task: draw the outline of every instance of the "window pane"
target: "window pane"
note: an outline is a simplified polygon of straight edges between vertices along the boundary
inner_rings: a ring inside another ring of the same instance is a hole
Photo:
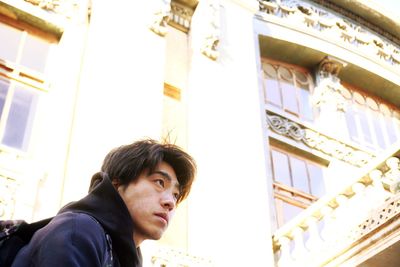
[[[280,107],[282,106],[280,90],[278,86],[278,82],[275,80],[274,80],[267,78],[266,80],[265,78],[266,96],[266,101],[270,103],[272,103]]]
[[[355,118],[355,113],[351,105],[347,109],[345,114],[347,126],[351,140],[355,141],[359,141]]]
[[[272,157],[273,165],[274,177],[275,181],[281,182],[283,184],[290,186],[292,185],[290,177],[289,164],[287,155],[284,154],[274,150],[272,150]]]
[[[299,114],[299,111],[297,103],[296,94],[296,89],[293,84],[290,84],[286,82],[282,81],[280,81],[280,83],[282,90],[283,97],[284,109],[295,114]]]
[[[319,198],[323,196],[326,192],[325,185],[323,178],[323,172],[321,167],[317,165],[311,164],[309,163],[307,167],[308,167],[309,174],[310,176],[311,194]]]
[[[7,94],[9,86],[9,83],[5,81],[1,80],[0,81],[0,119],[3,112],[3,110],[6,99]]]
[[[391,117],[387,116],[386,115],[385,120],[386,128],[389,139],[390,144],[392,144],[396,142],[397,140],[396,131],[395,127],[394,122],[395,119]]]
[[[382,148],[386,148],[386,146],[383,131],[384,128],[382,127],[380,119],[382,118],[378,112],[372,112],[373,114],[373,123],[376,136],[378,145]]]
[[[305,162],[296,158],[292,157],[290,157],[291,171],[292,171],[293,185],[294,188],[307,193],[310,193],[308,178]]]
[[[13,61],[11,62],[16,62],[18,51],[19,46],[22,34],[22,31],[16,29],[7,25],[0,23],[0,41],[0,54],[0,58],[4,60]]]
[[[299,207],[291,205],[291,204],[284,202],[282,203],[283,209],[283,213],[284,221],[285,223],[292,219],[293,218],[301,212],[303,211],[303,209]]]
[[[46,62],[48,53],[49,52],[50,44],[47,42],[34,36],[28,35],[25,42],[24,48],[22,53],[21,64],[22,65],[40,72],[44,72]]]
[[[366,111],[363,107],[357,107],[357,111],[361,127],[362,134],[363,136],[363,140],[368,144],[373,144],[371,132],[371,130],[369,126]]]
[[[6,127],[2,143],[6,145],[17,149],[26,150],[28,145],[28,141],[31,131],[32,126],[32,122],[34,115],[36,107],[36,103],[38,98],[37,92],[20,87],[16,87],[14,93],[11,106],[6,125]]]
[[[305,85],[301,85],[300,90],[300,97],[301,109],[301,113],[302,117],[310,121],[312,121],[314,116],[313,115],[312,105],[310,101],[310,91],[308,90],[308,86],[307,84]]]

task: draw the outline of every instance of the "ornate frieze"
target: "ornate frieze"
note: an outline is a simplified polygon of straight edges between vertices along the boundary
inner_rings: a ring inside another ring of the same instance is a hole
[[[167,28],[168,22],[170,18],[171,8],[171,0],[157,0],[157,7],[152,17],[152,21],[150,24],[149,28],[154,32],[159,35],[163,37],[167,34]]]
[[[370,56],[394,66],[400,69],[400,48],[396,43],[382,39],[383,34],[380,36],[358,22],[353,22],[347,17],[341,17],[320,7],[317,7],[309,3],[297,0],[290,0],[272,1],[259,0],[259,16],[262,20],[266,16],[275,16],[286,20],[288,23],[292,23],[296,26],[302,26],[310,30],[316,31],[325,35],[329,38],[335,39],[346,45],[349,44]]]
[[[332,112],[345,111],[347,102],[342,93],[343,88],[340,82],[338,75],[342,67],[347,64],[337,59],[334,59],[330,57],[325,57],[320,63],[317,69],[316,74],[316,86],[313,93],[312,98],[313,104],[317,107],[326,106],[328,105],[332,107]]]
[[[220,39],[220,8],[219,1],[212,0],[207,2],[207,6],[206,11],[208,19],[207,25],[205,31],[206,32],[203,43],[201,49],[201,53],[213,60],[217,59],[219,54],[218,50],[218,46]]]
[[[374,156],[350,146],[344,143],[305,127],[280,116],[272,114],[267,114],[268,126],[275,132],[281,135],[284,135],[304,144],[309,147],[317,150],[325,154],[359,167],[363,166],[372,160]]]

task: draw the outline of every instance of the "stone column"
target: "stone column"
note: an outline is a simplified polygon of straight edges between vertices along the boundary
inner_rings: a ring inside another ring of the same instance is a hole
[[[257,37],[254,33],[254,14],[258,8],[258,1],[200,1],[192,21],[191,42],[192,53],[188,86],[188,148],[198,162],[198,176],[188,203],[189,207],[189,223],[188,236],[189,252],[214,260],[215,266],[273,266],[273,261],[266,170],[264,128],[266,123],[261,106],[261,94],[258,81]],[[215,42],[210,46],[206,29],[216,29],[215,25],[219,25],[219,34],[213,34]],[[212,53],[204,53],[204,47],[208,47]],[[218,19],[214,23],[206,18]]]
[[[162,122],[163,93],[165,50],[165,40],[162,34],[154,32],[154,22],[159,19],[157,10],[163,10],[166,6],[165,1],[133,1],[125,0],[107,1],[93,0],[89,34],[79,88],[75,113],[66,178],[64,185],[64,195],[62,203],[77,198],[85,194],[92,174],[99,170],[105,154],[112,148],[145,137],[160,138]]]

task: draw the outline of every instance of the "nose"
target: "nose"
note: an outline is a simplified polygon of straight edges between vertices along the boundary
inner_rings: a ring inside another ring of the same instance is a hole
[[[172,211],[176,206],[176,201],[172,193],[168,193],[166,192],[163,196],[161,203],[164,208],[168,209],[168,211]]]

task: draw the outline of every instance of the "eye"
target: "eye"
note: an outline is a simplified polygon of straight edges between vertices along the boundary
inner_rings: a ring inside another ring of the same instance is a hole
[[[180,196],[180,194],[179,193],[174,193],[173,195],[176,202],[179,198]]]
[[[163,189],[165,185],[165,183],[163,179],[162,179],[156,179],[155,182],[156,183],[162,187]]]

